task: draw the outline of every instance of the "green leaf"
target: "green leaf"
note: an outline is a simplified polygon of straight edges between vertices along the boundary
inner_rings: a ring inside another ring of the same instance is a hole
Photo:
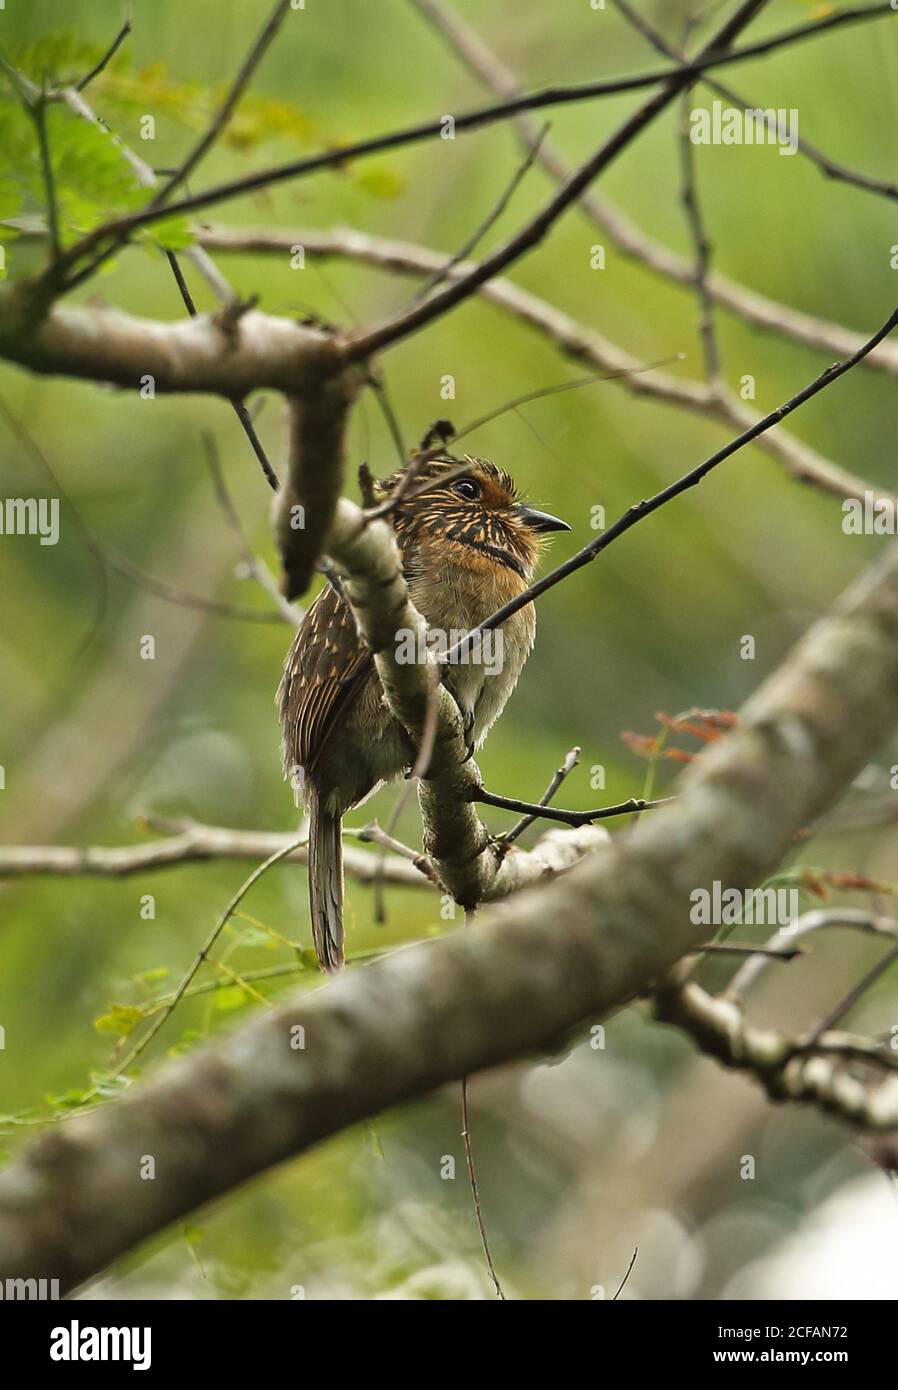
[[[132,1078],[126,1075],[114,1076],[102,1073],[91,1073],[91,1085],[97,1093],[105,1098],[116,1098],[132,1084]]]
[[[385,166],[374,166],[368,164],[355,175],[355,181],[366,192],[377,199],[384,200],[395,198],[405,190],[405,180],[394,170]]]
[[[109,1034],[122,1037],[128,1036],[144,1015],[143,1010],[137,1007],[112,1004],[108,1013],[95,1018],[93,1022],[94,1029],[101,1034]]]
[[[4,1132],[8,1132],[4,1127],[19,1125],[24,1121],[30,1119],[36,1113],[34,1107],[29,1107],[13,1112],[5,1112],[0,1115],[0,1127],[4,1128]]]
[[[81,75],[94,67],[104,55],[106,48],[101,44],[87,42],[74,31],[66,30],[44,34],[33,43],[14,52],[14,66],[31,78],[35,83],[40,84],[45,78],[53,84]]]
[[[241,947],[252,948],[263,948],[269,950],[277,950],[281,943],[275,940],[267,933],[261,930],[254,928],[245,931],[240,942]]]
[[[247,1002],[248,996],[247,991],[238,984],[220,989],[215,994],[215,1007],[221,1011],[230,1011],[243,1006]]]
[[[104,109],[113,112],[125,138],[133,139],[133,126],[149,109],[158,117],[167,118],[197,133],[205,130],[220,107],[225,91],[224,87],[210,88],[198,83],[170,79],[164,62],[155,62],[136,71],[131,71],[126,63],[100,74],[96,84],[102,91]],[[244,97],[219,137],[221,146],[248,152],[262,143],[275,139],[288,140],[293,146],[306,145],[317,136],[316,125],[309,115],[288,101],[249,94]]]
[[[372,1153],[377,1157],[381,1159],[385,1158],[384,1148],[378,1132],[370,1121],[365,1121],[365,1127],[366,1135],[371,1147]]]
[[[22,210],[24,189],[21,184],[17,185],[13,182],[4,180],[0,185],[0,220],[6,221],[17,217]],[[1,227],[0,236],[7,238],[18,235],[18,229],[11,227]]]
[[[197,1029],[192,1028],[184,1030],[177,1043],[173,1044],[167,1051],[168,1057],[177,1057],[189,1051],[194,1047],[196,1043],[203,1040],[203,1034]]]
[[[176,252],[189,247],[196,239],[185,216],[172,216],[156,223],[147,229],[149,239],[164,250]]]
[[[143,972],[134,978],[138,983],[149,984],[159,982],[168,978],[171,972],[168,967],[158,967]]]
[[[75,1109],[86,1103],[89,1098],[89,1092],[79,1088],[72,1088],[58,1095],[48,1094],[45,1098],[48,1104],[55,1109]]]

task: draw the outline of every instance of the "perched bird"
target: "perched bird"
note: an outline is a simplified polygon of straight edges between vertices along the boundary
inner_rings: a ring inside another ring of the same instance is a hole
[[[414,763],[414,748],[385,705],[371,654],[359,638],[352,613],[334,583],[327,584],[310,607],[289,650],[277,696],[282,723],[285,772],[303,798],[310,818],[309,879],[313,941],[322,970],[337,971],[343,962],[341,819],[345,812]],[[468,632],[527,587],[541,551],[543,533],[570,529],[562,520],[522,504],[510,476],[486,459],[444,455],[425,464],[413,489],[394,511],[393,522],[411,598],[428,625],[429,634]],[[460,708],[470,748],[478,746],[502,711],[532,647],[535,633],[535,610],[531,603],[507,620],[489,660],[445,664],[443,681]],[[394,492],[403,474],[399,472],[375,484],[375,495],[380,501]]]

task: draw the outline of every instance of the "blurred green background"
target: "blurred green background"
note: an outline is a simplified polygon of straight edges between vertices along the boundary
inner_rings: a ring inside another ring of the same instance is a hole
[[[112,572],[105,591],[84,527],[153,577],[195,593],[264,608],[267,599],[246,577],[209,480],[200,436],[213,432],[229,485],[256,550],[274,566],[267,488],[229,407],[208,398],[154,399],[0,367],[0,395],[15,418],[25,421],[58,479],[0,422],[1,495],[64,496],[60,544],[6,536],[0,545],[1,837],[8,844],[124,844],[145,841],[141,813],[277,831],[297,819],[281,774],[274,694],[290,635],[287,627],[218,618],[166,602]],[[472,1116],[481,1192],[495,1257],[510,1296],[578,1300],[613,1292],[639,1246],[626,1298],[895,1297],[897,1208],[885,1179],[843,1132],[813,1114],[779,1111],[634,1008],[608,1023],[604,1050],[584,1039],[550,1064],[523,1064],[472,1083]],[[584,750],[562,801],[581,808],[641,793],[647,770],[620,733],[655,733],[655,712],[738,705],[884,542],[843,535],[839,501],[796,483],[765,453],[749,448],[540,602],[537,646],[514,698],[478,760],[489,788],[535,800],[570,746]],[[286,1298],[300,1285],[308,1298],[488,1298],[464,1168],[456,1087],[331,1141],[138,1252],[95,1287],[109,1297]],[[35,878],[0,884],[0,1108],[9,1152],[35,1134],[28,1123],[109,1066],[117,1038],[94,1028],[113,1003],[131,1007],[172,989],[249,866],[210,862],[122,880]],[[239,137],[212,152],[192,186],[489,100],[408,2],[312,1],[289,18],[251,87],[256,99]],[[895,304],[895,207],[768,148],[696,148],[698,181],[717,268],[782,302],[872,333]],[[694,464],[736,432],[602,382],[511,411],[464,443],[509,468],[532,499],[568,519],[574,531],[553,543],[556,562],[590,539],[594,506],[611,519]],[[340,223],[454,252],[487,215],[521,159],[513,131],[500,126],[391,153],[229,203],[208,218],[235,227],[329,228]],[[135,0],[124,57],[87,94],[112,127],[158,169],[178,162],[269,11],[268,0]],[[848,165],[893,178],[898,89],[898,24],[888,17],[742,65],[731,81],[755,103],[799,108],[801,133]],[[384,378],[407,441],[443,415],[460,427],[512,397],[583,375],[539,335],[485,303],[473,300],[385,356]],[[667,372],[701,378],[695,297],[631,262],[575,210],[511,277],[645,361],[683,355]],[[467,0],[458,7],[530,89],[655,68],[659,58],[612,10]],[[219,262],[236,288],[271,312],[370,324],[408,300],[413,282],[337,259],[292,270],[287,256],[226,255]],[[898,413],[893,379],[861,368],[793,418],[792,432],[847,469],[894,491]],[[609,170],[599,187],[653,237],[692,254],[679,191],[675,112],[668,113]],[[9,0],[0,15],[1,51],[26,65],[47,35],[74,35],[56,76],[69,76],[112,39],[121,14],[104,0]],[[265,928],[308,947],[305,870],[277,867],[251,894],[227,938],[226,963],[239,974],[295,959]],[[797,1027],[822,1013],[876,957],[869,944],[835,935],[760,990],[759,1016]],[[827,356],[718,314],[725,379],[755,376],[759,411],[782,402],[826,365]],[[426,892],[387,891],[388,923],[375,924],[370,890],[348,883],[348,949],[357,954],[449,929]],[[136,247],[82,292],[143,316],[177,320],[184,309],[160,251]],[[804,863],[898,879],[893,830],[823,836],[801,850]],[[158,1040],[158,1057],[263,1006],[237,986],[184,1003]],[[552,110],[551,135],[572,160],[584,157],[640,100],[633,95]],[[396,461],[380,409],[369,391],[353,412],[350,460],[388,473]],[[549,196],[547,175],[531,169],[485,247],[496,244]],[[253,401],[266,449],[282,473],[283,408],[277,398]],[[750,37],[812,19],[823,6],[774,0]],[[889,1028],[897,1001],[887,980],[859,1011],[858,1026]],[[638,8],[678,42],[690,6],[636,0]],[[41,248],[22,239],[5,246],[10,277],[36,270]],[[399,792],[390,788],[352,819],[388,818]],[[888,789],[889,749],[854,798]],[[416,844],[420,828],[412,799],[397,832]],[[204,283],[186,266],[200,308],[215,307]],[[140,141],[143,113],[156,115],[156,140]],[[670,788],[678,765],[662,762],[656,786]],[[605,244],[605,270],[590,268],[590,247]],[[155,661],[139,659],[145,634],[155,636]],[[744,1154],[756,1157],[755,1180],[739,1177]],[[740,658],[742,635],[756,638],[755,660]],[[440,398],[444,376],[455,377],[455,401]],[[456,1158],[455,1181],[440,1177],[445,1155]],[[155,919],[141,917],[143,895],[155,895]],[[258,986],[268,999],[297,983]]]

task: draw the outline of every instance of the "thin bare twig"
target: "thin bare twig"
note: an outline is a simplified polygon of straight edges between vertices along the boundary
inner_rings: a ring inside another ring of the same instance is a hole
[[[229,122],[234,110],[291,7],[291,0],[277,0],[267,20],[237,72],[218,111],[207,129],[167,183],[162,186],[151,201],[149,207],[154,210],[166,204],[174,191],[190,177]]]
[[[293,837],[288,834],[208,825],[189,820],[174,820],[148,816],[140,818],[143,824],[164,833],[164,837],[128,846],[87,846],[31,845],[0,846],[0,879],[32,877],[86,877],[121,878],[195,863],[258,860],[290,846]],[[362,884],[372,884],[378,870],[376,856],[347,845],[343,847],[346,874]],[[427,878],[423,870],[413,870],[398,859],[388,858],[381,875],[390,883],[415,888],[427,888]],[[305,845],[286,856],[289,863],[303,865],[308,861]],[[365,840],[364,834],[344,826],[344,837]]]
[[[52,261],[54,265],[59,260],[62,251],[55,183],[46,120],[47,105],[46,92],[42,90],[36,100],[27,107],[35,126],[47,206],[47,217]]]
[[[359,829],[345,832],[354,834],[358,840],[369,841],[389,850],[413,864],[435,885],[437,881],[431,862],[427,856],[398,840],[391,834],[383,829],[376,820]]]
[[[807,1038],[802,1043],[802,1050],[812,1050],[824,1034],[830,1032],[860,1000],[863,996],[898,957],[898,942],[895,942],[886,953],[862,978],[832,1010],[816,1025]]]
[[[80,92],[84,91],[96,77],[100,75],[115,55],[122,44],[131,32],[131,23],[128,18],[123,24],[109,48],[92,69],[75,84],[75,89]]]
[[[818,909],[804,914],[793,923],[777,932],[767,943],[767,949],[774,951],[818,930],[844,927],[871,934],[884,936],[893,940],[898,939],[898,928],[890,917],[877,917],[865,910],[847,909]],[[729,983],[725,993],[727,998],[741,1000],[766,969],[765,959],[759,954],[757,958],[747,961]]]
[[[537,139],[526,152],[523,160],[516,169],[510,182],[486,218],[474,231],[464,244],[412,297],[409,307],[422,301],[448,277],[456,266],[468,259],[478,244],[504,213],[518,187],[538,156],[539,149],[550,127],[547,123],[539,133]]]
[[[374,394],[391,436],[400,465],[404,466],[408,458],[398,417],[390,399],[382,373],[376,373],[372,370],[369,376],[369,383]]]
[[[282,619],[297,628],[302,620],[303,612],[283,596],[277,580],[267,565],[254,553],[236,507],[227,486],[214,437],[204,430],[202,437],[206,460],[219,505],[237,541],[243,562],[247,571],[268,595]]]
[[[579,746],[575,746],[567,754],[562,763],[555,771],[550,782],[538,804],[541,807],[547,807],[564,781],[578,764],[581,750]],[[537,819],[535,814],[527,813],[502,837],[501,844],[505,849],[515,842]]]
[[[468,1076],[463,1076],[461,1082],[462,1130],[467,1172],[474,1206],[474,1212],[487,1269],[499,1300],[505,1302],[505,1295],[494,1266],[481,1206],[471,1137],[468,1102]]]
[[[192,593],[176,585],[147,574],[106,543],[97,542],[99,550],[110,567],[142,588],[168,602],[181,606],[236,620],[264,623],[283,623],[286,617],[282,612],[236,604]]]
[[[711,259],[711,249],[699,200],[695,164],[695,151],[690,136],[690,111],[691,89],[685,89],[681,99],[679,139],[681,178],[681,195],[695,251],[695,286],[699,309],[698,332],[703,349],[706,378],[710,388],[717,393],[721,387],[721,360],[714,320],[714,302],[708,287]]]
[[[305,844],[307,839],[305,835],[291,841],[285,846],[277,850],[253,871],[231,898],[197,953],[193,961],[173,993],[170,1001],[150,1026],[136,1041],[117,1065],[111,1075],[113,1080],[122,1076],[140,1057],[177,1007],[227,923],[245,896],[265,873],[274,865]]]
[[[276,492],[279,488],[279,480],[269,460],[247,409],[242,401],[232,400],[231,405],[247,437],[269,485]],[[189,316],[195,318],[198,312],[197,307],[175,253],[167,249],[165,254]]]
[[[701,955],[710,954],[760,957],[766,961],[775,960],[789,962],[803,955],[804,951],[800,948],[792,946],[779,949],[769,946],[728,942],[707,942],[689,954]]]
[[[629,1265],[619,1286],[613,1297],[612,1301],[617,1301],[624,1289],[634,1267],[638,1254],[638,1245],[634,1249]]]
[[[632,798],[617,804],[584,812],[579,812],[554,808],[544,802],[532,803],[492,793],[481,786],[471,798],[475,803],[524,814],[529,820],[546,819],[573,827],[583,826],[604,819],[626,814],[638,814],[645,810],[654,809],[676,799],[672,797],[649,801],[638,798]]]

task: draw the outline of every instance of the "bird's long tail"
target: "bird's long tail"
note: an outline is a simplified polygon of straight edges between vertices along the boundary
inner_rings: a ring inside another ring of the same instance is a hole
[[[312,784],[308,802],[310,821],[309,844],[309,891],[313,939],[320,967],[328,973],[342,968],[344,958],[343,941],[343,883],[341,817],[329,811],[320,799],[317,788]]]

